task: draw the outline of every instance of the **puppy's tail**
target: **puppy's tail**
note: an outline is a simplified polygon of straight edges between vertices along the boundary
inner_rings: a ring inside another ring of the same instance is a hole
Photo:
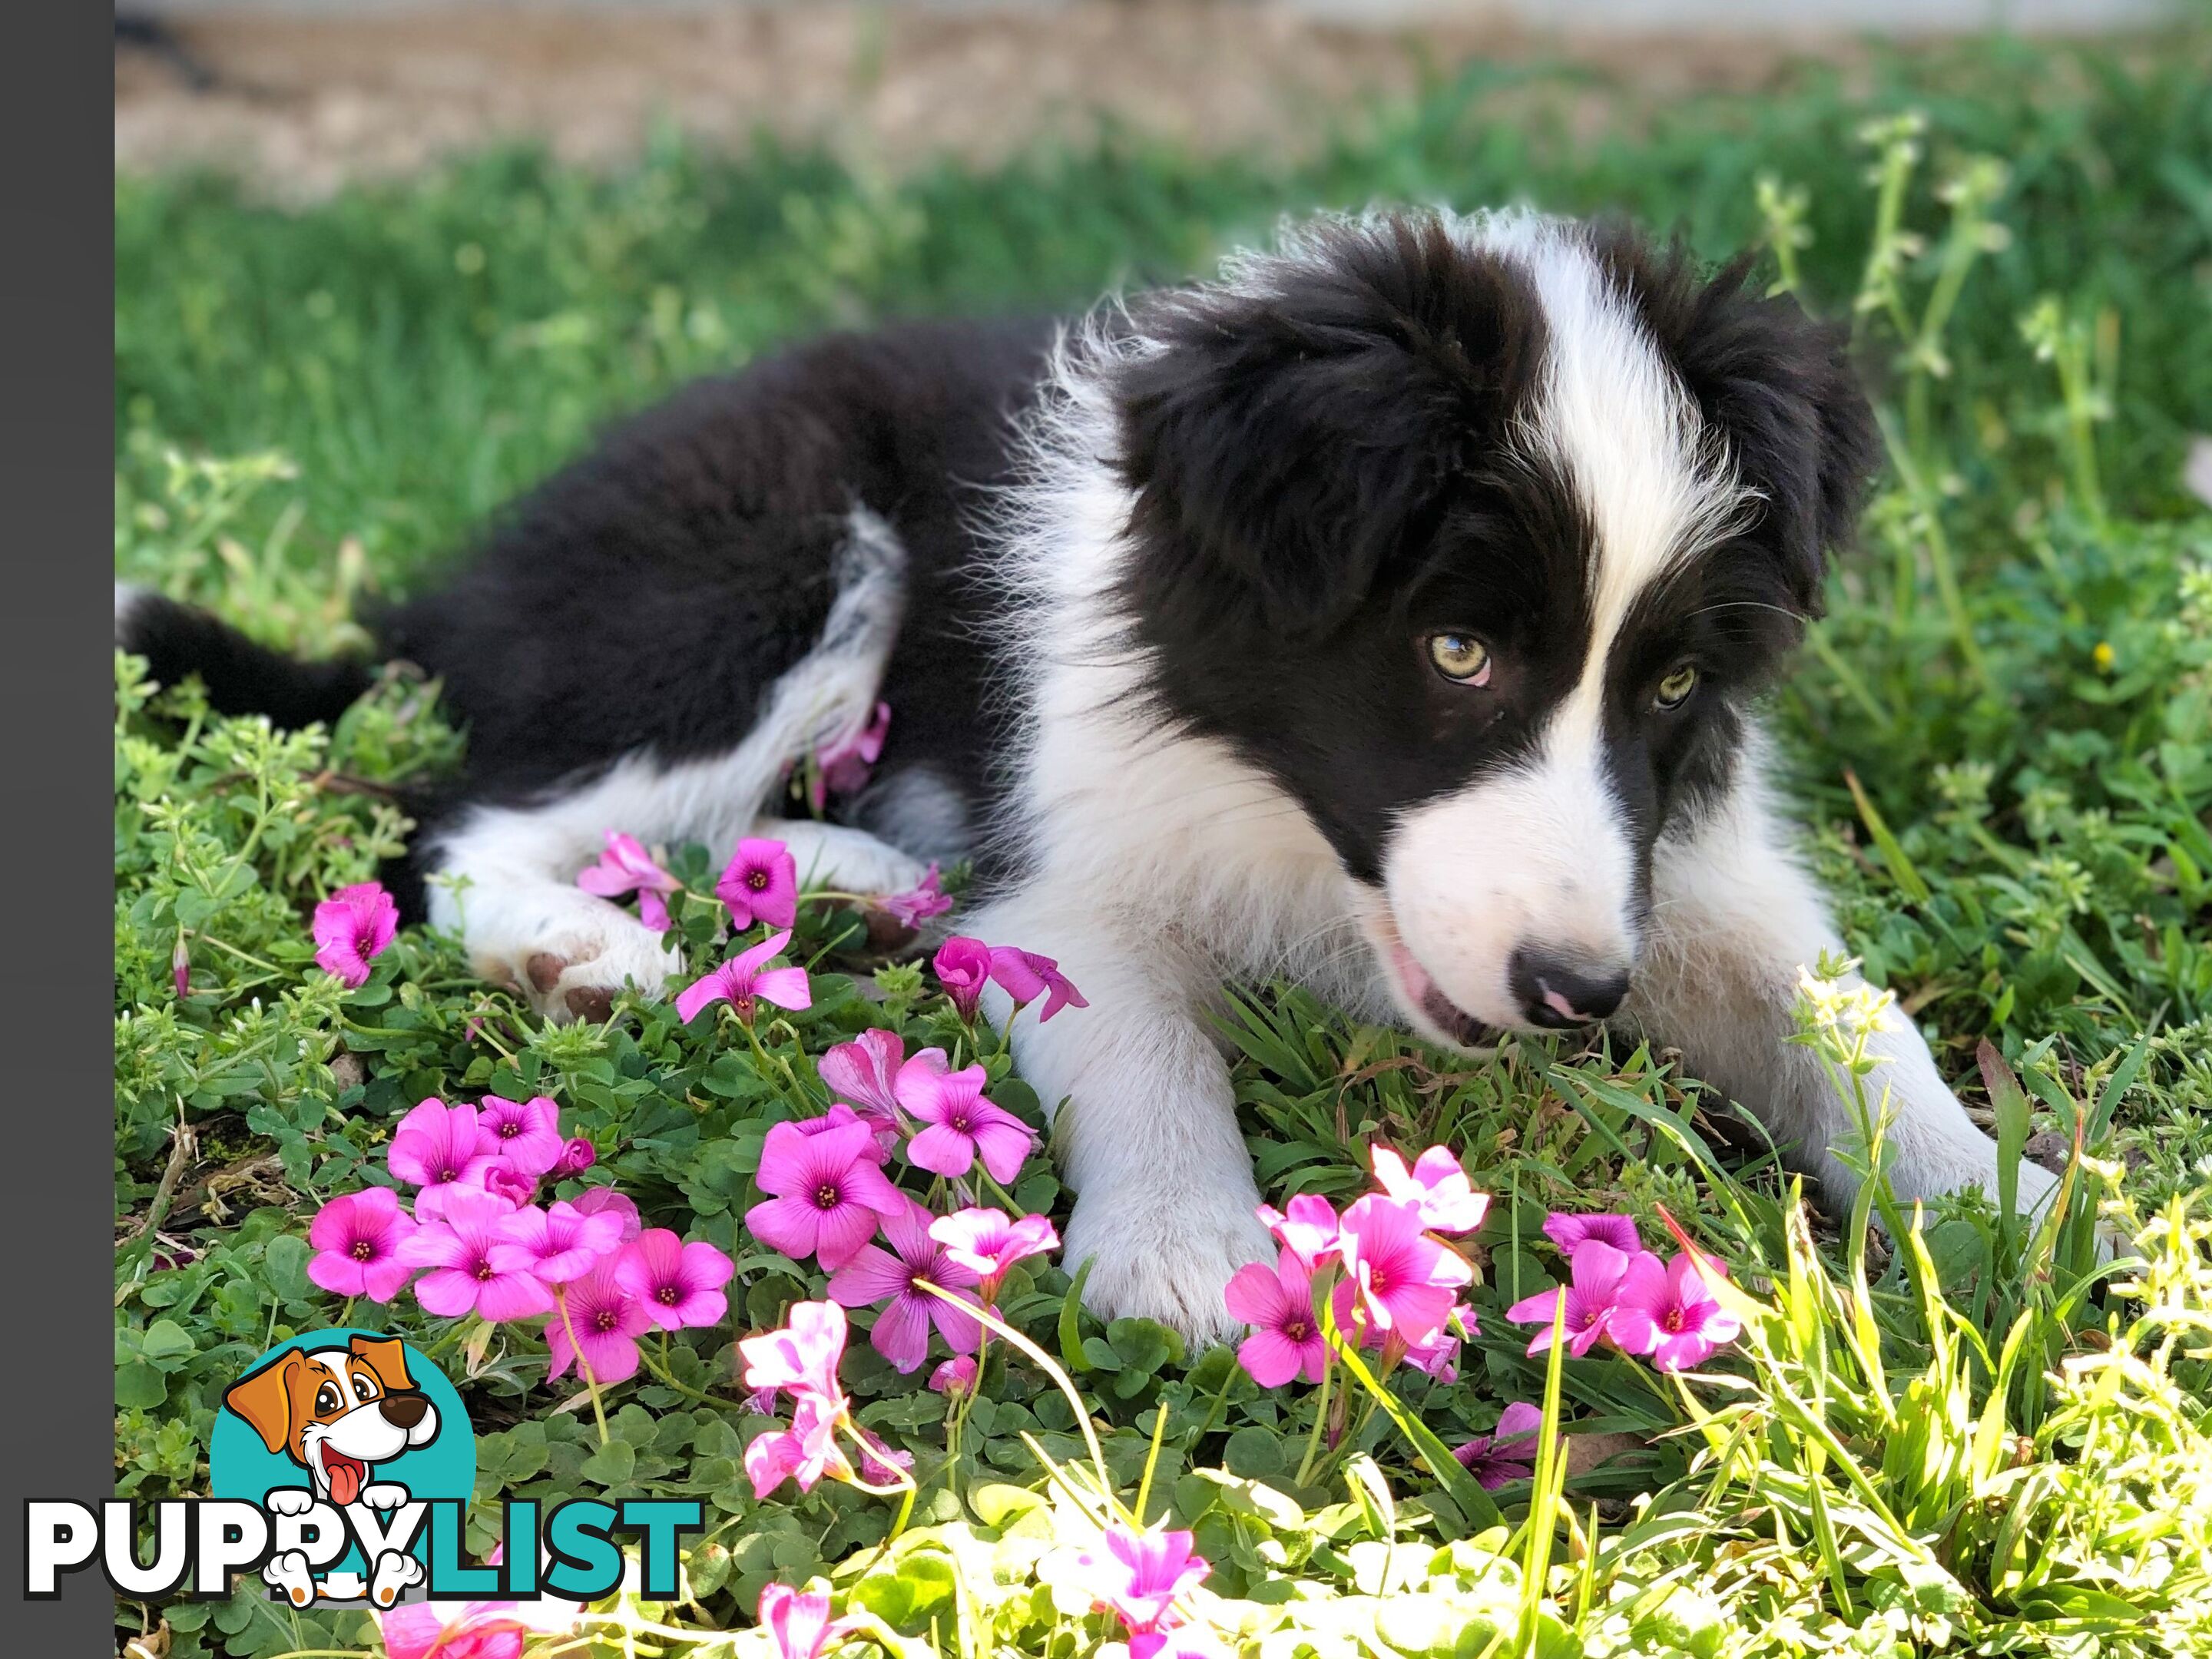
[[[148,659],[151,678],[161,685],[173,685],[196,674],[204,684],[211,708],[222,715],[264,714],[284,729],[334,720],[370,686],[374,676],[371,665],[356,659],[306,661],[266,648],[204,611],[178,603],[148,589],[118,583],[115,592],[115,644],[118,648]]]

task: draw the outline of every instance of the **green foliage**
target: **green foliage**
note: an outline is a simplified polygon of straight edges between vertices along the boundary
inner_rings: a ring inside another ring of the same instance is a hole
[[[819,1109],[814,1057],[870,1024],[985,1062],[995,1101],[1042,1121],[995,1039],[976,1042],[913,965],[874,957],[851,910],[808,903],[792,953],[815,973],[816,1004],[758,1034],[626,999],[611,1024],[551,1030],[471,973],[453,940],[410,928],[350,992],[313,967],[307,913],[401,845],[410,797],[459,753],[430,687],[392,673],[331,729],[280,735],[117,665],[117,1490],[141,1500],[198,1490],[220,1390],[267,1345],[341,1314],[306,1278],[306,1222],[327,1197],[379,1182],[392,1122],[421,1098],[550,1093],[599,1156],[585,1176],[738,1259],[728,1324],[647,1341],[647,1369],[610,1394],[604,1439],[584,1395],[548,1382],[537,1331],[433,1319],[404,1297],[383,1322],[440,1358],[480,1431],[477,1550],[502,1497],[682,1495],[708,1505],[683,1604],[605,1606],[598,1651],[766,1650],[742,1625],[763,1584],[820,1577],[887,1652],[1079,1656],[1116,1633],[1068,1583],[1068,1557],[1107,1501],[1196,1530],[1209,1620],[1248,1652],[1269,1656],[2201,1651],[2212,1639],[2212,520],[2185,517],[2172,482],[2182,434],[2212,427],[2212,44],[2192,35],[2146,64],[2002,43],[1877,64],[1862,93],[1808,70],[1787,97],[1692,99],[1631,131],[1572,135],[1558,84],[1480,70],[1372,117],[1294,169],[1115,143],[976,175],[934,166],[890,180],[791,153],[723,162],[667,146],[617,178],[507,155],[286,215],[205,180],[118,184],[118,570],[211,602],[272,641],[342,647],[355,593],[394,586],[612,411],[813,328],[901,312],[1087,301],[1104,283],[1180,275],[1293,206],[1384,198],[1631,206],[1713,252],[1764,237],[1784,283],[1853,316],[1883,388],[1893,467],[1800,673],[1777,700],[1786,767],[1852,948],[1928,1029],[1949,1075],[2009,1146],[2041,1133],[2072,1155],[2061,1212],[2032,1235],[1975,1197],[1905,1216],[1877,1182],[1838,1231],[1814,1226],[1751,1121],[1657,1054],[1521,1042],[1475,1063],[1346,1020],[1297,989],[1255,987],[1226,1010],[1240,1110],[1269,1197],[1360,1190],[1367,1142],[1450,1146],[1497,1200],[1473,1244],[1477,1322],[1452,1382],[1393,1375],[1405,1416],[1447,1447],[1492,1426],[1507,1401],[1544,1401],[1568,1449],[1496,1496],[1502,1528],[1441,1484],[1389,1413],[1344,1400],[1334,1447],[1311,1389],[1270,1390],[1148,1322],[1095,1320],[1058,1264],[1017,1268],[1001,1307],[1035,1352],[994,1341],[973,1404],[957,1407],[856,1342],[845,1374],[860,1423],[916,1459],[914,1523],[890,1546],[893,1506],[837,1482],[755,1501],[740,1459],[771,1420],[748,1409],[732,1346],[824,1282],[742,1234],[768,1127]],[[1742,1351],[1678,1383],[1616,1355],[1531,1362],[1502,1310],[1559,1277],[1539,1224],[1553,1206],[1673,1217],[1743,1288]],[[229,1601],[131,1610],[180,1658],[362,1647],[367,1620],[272,1607],[248,1581]],[[1881,1076],[1856,1060],[1854,1007],[1814,984],[1806,1036],[1864,1091],[1868,1167],[1880,1164]],[[695,966],[720,951],[707,852],[672,848],[681,941]],[[1042,1157],[1015,1183],[1023,1206],[1065,1210]],[[2100,1265],[2098,1212],[2141,1259]]]

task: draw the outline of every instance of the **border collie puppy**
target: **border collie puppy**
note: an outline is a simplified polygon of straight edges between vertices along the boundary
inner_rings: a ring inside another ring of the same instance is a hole
[[[1047,1103],[1076,1203],[1066,1243],[1100,1313],[1157,1317],[1199,1339],[1227,1334],[1221,1289],[1239,1264],[1273,1256],[1209,1009],[1225,980],[1286,975],[1363,1017],[1477,1051],[1510,1031],[1614,1023],[1683,1051],[1689,1071],[1741,1100],[1839,1197],[1853,1119],[1809,1051],[1788,1041],[1800,969],[1841,944],[1764,793],[1754,704],[1820,605],[1825,547],[1848,534],[1876,455],[1871,419],[1836,332],[1747,285],[1743,260],[1711,278],[1622,229],[1526,215],[1407,211],[1305,223],[1203,284],[1151,294],[1075,327],[931,325],[826,339],[690,389],[628,424],[507,512],[447,586],[373,619],[383,651],[438,674],[470,737],[466,779],[416,846],[433,922],[459,933],[476,966],[553,1018],[601,1017],[625,983],[657,994],[678,964],[653,931],[573,881],[615,829],[651,842],[780,836],[812,874],[847,890],[910,885],[925,860],[975,859],[982,896],[961,930],[1057,957],[1091,1006],[1015,1029],[1018,1063]],[[198,672],[218,706],[297,721],[334,716],[368,681],[363,664],[292,664],[166,600],[119,593],[118,636],[165,681]],[[1892,1010],[1875,1040],[1893,1103],[1893,1175],[1905,1197],[1995,1183],[1996,1149],[1970,1121],[1909,1019]],[[894,711],[874,779],[837,823],[763,819],[793,760],[865,723],[879,698]],[[2055,1182],[2023,1165],[2021,1201],[2038,1206]]]

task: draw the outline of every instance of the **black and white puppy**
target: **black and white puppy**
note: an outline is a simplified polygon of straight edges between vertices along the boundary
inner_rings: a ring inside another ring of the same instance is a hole
[[[1076,327],[936,325],[827,339],[680,392],[512,507],[448,586],[375,621],[384,650],[439,674],[471,737],[464,800],[420,837],[431,919],[461,933],[476,965],[556,1018],[601,1012],[625,981],[657,992],[676,963],[655,933],[573,884],[611,828],[657,842],[779,835],[816,875],[848,890],[906,885],[926,859],[976,858],[984,897],[962,930],[1057,957],[1091,1006],[1016,1029],[1018,1064],[1048,1103],[1077,1203],[1066,1239],[1096,1308],[1220,1335],[1224,1281],[1270,1249],[1207,1006],[1227,979],[1288,975],[1360,1015],[1474,1049],[1511,1030],[1616,1021],[1682,1050],[1692,1072],[1745,1102],[1838,1195],[1851,1117],[1809,1051],[1788,1042],[1800,969],[1841,943],[1766,802],[1754,702],[1820,606],[1826,546],[1848,534],[1876,456],[1871,418],[1835,331],[1747,286],[1741,263],[1711,278],[1626,231],[1538,216],[1407,211],[1304,223],[1205,284],[1151,294]],[[363,665],[289,664],[179,607],[133,592],[118,598],[118,637],[166,678],[201,672],[218,704],[301,720],[332,715],[367,683]],[[1891,1011],[1880,1033],[1896,1183],[1906,1196],[1995,1185],[1996,1147],[1969,1121],[1908,1018]],[[793,757],[863,723],[879,697],[894,711],[880,766],[843,823],[760,822]],[[2052,1178],[2023,1166],[2023,1203],[2043,1200]]]

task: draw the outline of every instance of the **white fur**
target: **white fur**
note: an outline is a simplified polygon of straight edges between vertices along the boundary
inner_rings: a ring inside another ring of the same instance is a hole
[[[667,765],[643,754],[627,757],[586,784],[530,807],[477,806],[435,838],[429,910],[434,925],[459,932],[477,972],[516,988],[545,1017],[563,1021],[592,1006],[592,995],[631,986],[657,994],[680,957],[625,908],[575,887],[574,874],[598,857],[612,830],[648,842],[697,840],[722,853],[756,829],[757,815],[793,761],[860,727],[868,720],[903,610],[905,552],[889,526],[872,512],[856,507],[839,568],[839,589],[817,646],[776,683],[760,720],[740,744],[717,756]],[[834,826],[788,824],[777,819],[772,832],[790,843],[801,872],[873,889],[912,885],[921,866],[867,835]]]

